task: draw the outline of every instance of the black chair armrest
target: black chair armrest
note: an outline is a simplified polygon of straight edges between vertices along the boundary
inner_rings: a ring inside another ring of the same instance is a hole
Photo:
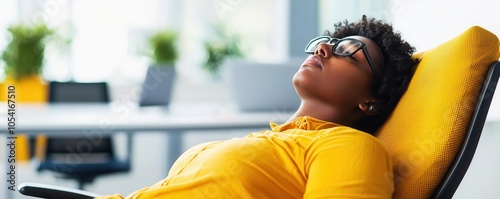
[[[53,199],[92,199],[101,195],[81,190],[63,187],[56,186],[52,185],[36,183],[23,183],[18,186],[18,190],[21,194],[35,197]]]

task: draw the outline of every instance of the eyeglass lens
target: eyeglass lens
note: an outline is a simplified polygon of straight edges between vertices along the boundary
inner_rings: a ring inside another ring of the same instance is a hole
[[[334,46],[333,53],[334,53],[341,56],[347,56],[351,55],[357,51],[358,49],[362,47],[362,43],[356,40],[343,40],[333,39],[331,40],[327,38],[318,38],[317,40],[311,41],[309,45],[307,46],[306,51],[312,53],[317,49],[320,44],[325,43],[329,43],[334,44]],[[339,43],[334,43],[337,42]]]

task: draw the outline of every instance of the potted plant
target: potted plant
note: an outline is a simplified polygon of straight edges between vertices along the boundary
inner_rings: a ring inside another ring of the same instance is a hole
[[[241,39],[240,35],[234,33],[230,31],[224,25],[220,24],[213,25],[215,33],[214,38],[211,39],[204,42],[204,48],[207,54],[206,60],[203,65],[203,68],[213,75],[219,74],[221,68],[226,60],[232,58],[242,58],[243,54],[240,47]]]
[[[8,44],[2,53],[1,58],[4,63],[4,70],[6,77],[2,85],[2,90],[4,91],[10,86],[15,86],[16,90],[16,101],[27,101],[31,102],[36,101],[46,101],[47,97],[46,85],[41,75],[44,63],[46,44],[53,38],[54,32],[44,24],[18,24],[9,27],[8,31],[10,35]],[[4,95],[2,95],[2,100],[6,100]]]
[[[178,57],[178,53],[176,44],[177,42],[177,34],[169,29],[164,29],[156,33],[148,39],[148,50],[147,55],[149,56],[151,63],[148,69],[142,90],[139,105],[144,106],[159,105],[168,106],[170,99],[176,74],[175,69],[175,63]]]
[[[17,102],[47,102],[47,85],[42,76],[42,71],[44,63],[46,45],[54,37],[54,31],[49,28],[44,24],[16,24],[8,27],[8,43],[6,47],[1,53],[0,57],[3,62],[4,72],[6,76],[0,86],[1,93],[6,93],[0,96],[0,101],[7,101],[7,91],[15,91],[15,97],[9,96],[9,100],[14,100]],[[28,161],[30,158],[28,137],[20,133],[17,138],[18,147],[16,149],[17,156],[16,158],[19,162]]]

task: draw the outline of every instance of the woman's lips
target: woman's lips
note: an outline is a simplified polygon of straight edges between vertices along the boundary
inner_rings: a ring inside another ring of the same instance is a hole
[[[310,56],[305,60],[303,64],[304,66],[307,65],[318,67],[318,68],[323,69],[323,64],[321,60],[318,56],[314,55],[313,55],[311,56]]]

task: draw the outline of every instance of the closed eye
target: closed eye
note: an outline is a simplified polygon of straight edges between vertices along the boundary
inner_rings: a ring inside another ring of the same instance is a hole
[[[354,60],[354,61],[359,62],[353,55],[350,55],[349,57]]]

